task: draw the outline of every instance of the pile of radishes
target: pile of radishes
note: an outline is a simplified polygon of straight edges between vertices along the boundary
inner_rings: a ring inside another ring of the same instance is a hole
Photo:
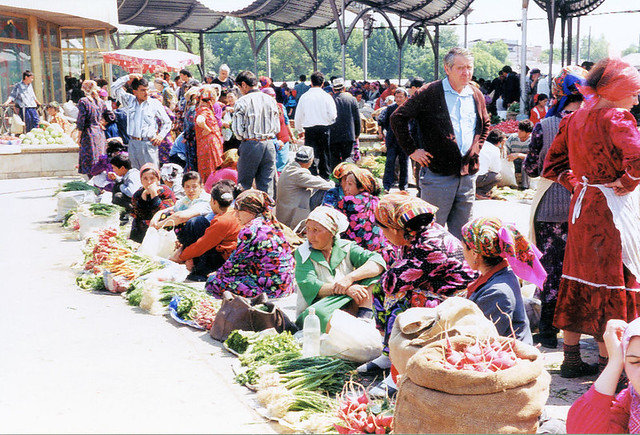
[[[456,370],[465,370],[481,372],[495,372],[513,367],[519,359],[513,349],[512,340],[504,340],[502,343],[495,339],[488,339],[484,341],[477,341],[458,350],[454,349],[447,338],[447,346],[444,360],[439,361],[445,369]]]
[[[493,126],[491,126],[491,129],[498,129],[502,131],[504,133],[508,135],[514,133],[518,132],[518,127],[519,121],[515,120],[507,120]]]
[[[385,434],[392,432],[393,420],[393,415],[386,414],[389,410],[383,410],[381,406],[371,401],[365,392],[357,396],[352,392],[338,396],[339,404],[338,416],[340,423],[333,426],[339,434]]]

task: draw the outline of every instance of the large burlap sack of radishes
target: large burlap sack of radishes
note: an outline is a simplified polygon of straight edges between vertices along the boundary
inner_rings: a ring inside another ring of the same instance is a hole
[[[426,345],[443,339],[446,334],[450,337],[458,335],[468,335],[482,338],[495,337],[499,336],[494,324],[489,320],[474,302],[462,297],[450,297],[434,308],[413,307],[397,316],[389,340],[389,356],[398,373],[403,374],[410,358]]]
[[[535,348],[512,339],[504,338],[480,340],[466,336],[457,336],[430,344],[418,352],[409,360],[405,375],[401,378],[394,417],[395,433],[419,433],[423,434],[450,433],[536,433],[538,421],[548,397],[551,377],[544,368],[541,353]],[[489,351],[491,346],[496,352]]]

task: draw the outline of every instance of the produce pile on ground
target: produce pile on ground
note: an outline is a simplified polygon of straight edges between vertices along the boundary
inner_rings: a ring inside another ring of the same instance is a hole
[[[257,391],[257,400],[266,410],[266,416],[297,431],[312,433],[321,433],[337,431],[341,433],[391,433],[394,407],[388,400],[374,400],[369,397],[364,388],[352,380],[356,375],[354,363],[333,357],[301,357],[301,347],[289,332],[279,334],[266,332],[258,333],[242,331],[233,331],[223,345],[238,356],[242,367],[235,381]]]
[[[46,145],[50,144],[67,145],[76,145],[75,141],[67,134],[63,130],[61,126],[57,124],[52,124],[45,129],[39,128],[35,128],[25,134],[21,134],[19,137],[22,141],[22,145]]]
[[[500,130],[507,135],[509,135],[513,133],[517,133],[519,121],[515,120],[506,120],[496,125],[492,125],[490,129],[498,129]]]
[[[495,187],[491,190],[490,195],[493,199],[509,200],[532,201],[535,195],[535,189],[528,189],[524,190],[514,189],[505,185],[504,187]]]
[[[512,341],[506,340],[502,343],[495,339],[488,339],[484,341],[477,341],[462,348],[457,350],[452,347],[450,342],[447,338],[447,347],[445,351],[444,359],[438,362],[446,369],[453,370],[466,370],[482,372],[494,372],[513,367],[519,359],[514,350]]]
[[[362,159],[358,162],[358,166],[369,169],[376,178],[382,178],[384,174],[386,160],[386,156],[380,156],[376,157],[371,155],[366,156],[361,158]]]

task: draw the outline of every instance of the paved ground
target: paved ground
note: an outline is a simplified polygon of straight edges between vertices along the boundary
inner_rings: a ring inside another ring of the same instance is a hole
[[[165,316],[154,317],[129,306],[118,296],[93,294],[79,290],[74,284],[74,272],[70,266],[79,258],[81,243],[54,221],[56,201],[51,194],[64,178],[0,180],[0,198],[6,218],[1,230],[4,249],[0,254],[3,310],[0,319],[0,433],[274,433],[277,428],[266,424],[249,406],[251,397],[246,390],[234,384],[230,367],[231,357],[207,335],[176,324]],[[542,349],[552,376],[552,387],[548,405],[550,415],[563,418],[572,402],[587,389],[593,380],[562,380],[557,373],[562,357],[560,345],[555,352]],[[477,203],[474,215],[496,214],[512,220],[526,234],[528,230],[528,205],[483,200]],[[593,340],[584,340],[589,362],[594,360],[597,353]]]
[[[74,274],[70,267],[80,253],[81,243],[68,237],[68,233],[52,222],[56,205],[52,192],[63,179],[0,180],[0,199],[6,216],[1,230],[3,245],[0,261],[2,272],[2,311],[0,321],[0,433],[275,433],[249,406],[246,390],[234,384],[230,367],[231,357],[206,335],[186,327],[177,327],[169,318],[151,316],[127,305],[119,296],[98,295],[80,291],[74,284]]]

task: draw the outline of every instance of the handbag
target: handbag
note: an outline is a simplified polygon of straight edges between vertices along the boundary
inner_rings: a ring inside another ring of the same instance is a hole
[[[257,332],[268,329],[273,328],[279,333],[286,331],[295,332],[298,330],[294,323],[287,317],[281,309],[268,300],[267,296],[263,293],[251,299],[236,295],[226,290],[223,294],[221,307],[216,316],[210,332],[212,338],[219,341],[225,341],[231,332],[235,330],[241,330]],[[260,306],[266,307],[266,311],[258,308]]]

